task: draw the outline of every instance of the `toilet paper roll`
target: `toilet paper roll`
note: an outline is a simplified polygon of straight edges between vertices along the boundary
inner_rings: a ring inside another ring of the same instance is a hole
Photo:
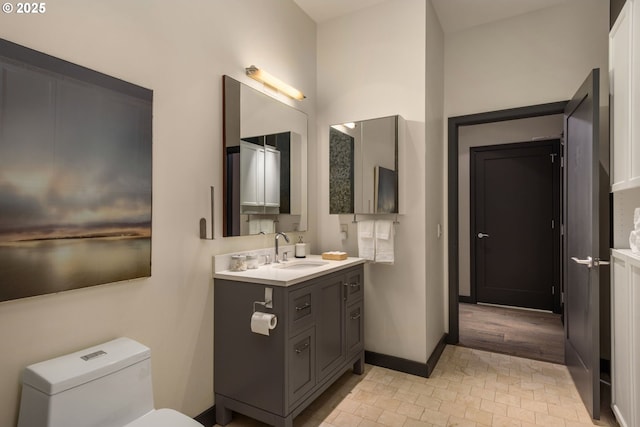
[[[264,335],[269,336],[269,331],[274,329],[277,324],[277,317],[275,314],[267,313],[257,311],[252,314],[251,320],[251,331],[255,333]]]

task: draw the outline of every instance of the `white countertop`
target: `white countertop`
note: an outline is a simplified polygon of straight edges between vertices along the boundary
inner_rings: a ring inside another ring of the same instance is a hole
[[[327,260],[322,259],[321,255],[309,255],[304,258],[294,258],[279,264],[273,264],[262,265],[256,269],[250,269],[236,272],[228,270],[221,271],[214,273],[214,279],[222,279],[235,281],[250,282],[269,285],[286,287],[311,279],[354,266],[365,263],[367,261],[361,258],[351,257],[341,261]],[[281,268],[290,265],[294,265],[305,261],[315,263],[323,262],[325,264],[302,269],[293,269]]]

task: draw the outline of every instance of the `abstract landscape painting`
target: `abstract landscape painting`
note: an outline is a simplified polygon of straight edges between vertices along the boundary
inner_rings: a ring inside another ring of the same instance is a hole
[[[0,55],[0,301],[143,277],[151,275],[151,207],[152,181],[151,94],[146,100],[113,87],[108,87],[38,69]]]

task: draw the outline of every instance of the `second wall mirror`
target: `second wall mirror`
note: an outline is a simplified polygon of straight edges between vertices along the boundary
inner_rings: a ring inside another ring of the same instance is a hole
[[[338,124],[330,126],[330,214],[354,214],[399,213],[398,158],[399,141],[404,132],[404,119],[400,115]]]

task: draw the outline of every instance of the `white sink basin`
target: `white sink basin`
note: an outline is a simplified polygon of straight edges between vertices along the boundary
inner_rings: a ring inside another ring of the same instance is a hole
[[[273,268],[285,269],[294,270],[302,270],[320,267],[329,263],[324,261],[300,260],[296,260],[294,261],[288,261],[273,265]]]

